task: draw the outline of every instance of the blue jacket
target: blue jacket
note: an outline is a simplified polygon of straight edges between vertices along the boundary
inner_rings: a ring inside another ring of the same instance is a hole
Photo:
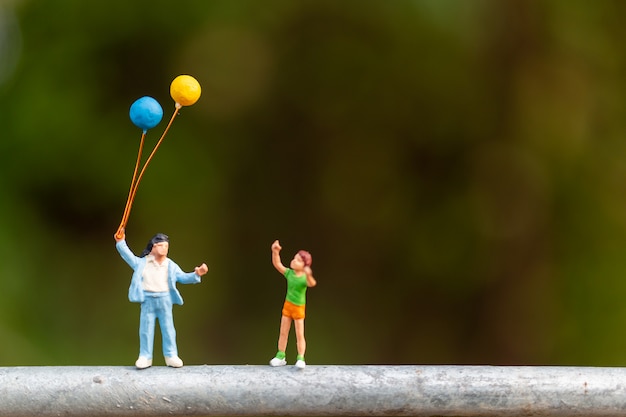
[[[143,271],[146,264],[146,258],[136,257],[129,248],[125,240],[116,243],[116,248],[122,257],[134,271],[132,277],[128,295],[130,301],[140,303],[144,301],[145,297],[142,285],[143,275]],[[171,299],[173,304],[183,305],[183,301],[182,297],[176,287],[176,281],[185,284],[195,284],[201,282],[201,277],[194,272],[185,273],[181,269],[175,262],[168,258],[169,263],[168,268],[168,279]]]

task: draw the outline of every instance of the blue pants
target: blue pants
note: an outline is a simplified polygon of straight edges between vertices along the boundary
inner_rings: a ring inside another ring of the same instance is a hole
[[[145,299],[141,306],[140,326],[139,330],[140,346],[140,355],[152,360],[153,354],[154,335],[156,322],[158,318],[162,335],[162,343],[163,353],[165,357],[171,357],[178,356],[176,341],[176,334],[173,321],[172,308],[172,302],[169,293],[146,293]]]

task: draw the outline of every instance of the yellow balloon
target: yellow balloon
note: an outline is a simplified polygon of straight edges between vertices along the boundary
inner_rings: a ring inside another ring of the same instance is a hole
[[[191,76],[187,75],[178,75],[172,82],[170,88],[170,94],[176,103],[182,106],[189,106],[195,103],[199,98],[201,94],[201,88],[197,80]]]

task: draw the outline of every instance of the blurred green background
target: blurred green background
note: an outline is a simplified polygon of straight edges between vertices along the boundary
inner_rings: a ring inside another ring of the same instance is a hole
[[[280,238],[285,264],[299,248],[311,251],[318,286],[308,291],[306,330],[309,364],[524,364],[626,366],[626,255],[626,26],[626,2],[571,0],[370,0],[164,1],[0,0],[0,365],[132,365],[137,357],[139,306],[126,299],[131,271],[115,251],[113,236],[122,214],[141,133],[127,117],[131,102],[144,95],[154,96],[164,108],[164,120],[147,134],[147,148],[153,147],[174,110],[168,87],[177,74],[191,74],[203,85],[200,101],[181,111],[143,178],[127,228],[127,242],[137,254],[156,231],[171,236],[170,256],[186,271],[205,261],[211,270],[199,286],[179,286],[186,305],[174,309],[180,355],[187,364],[265,364],[275,353],[285,282],[270,264],[270,244]],[[296,360],[293,332],[287,349],[290,361]],[[155,365],[163,365],[158,338],[155,344]]]

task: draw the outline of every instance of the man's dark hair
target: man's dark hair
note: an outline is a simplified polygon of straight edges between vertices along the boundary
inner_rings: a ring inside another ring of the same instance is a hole
[[[154,244],[162,242],[168,242],[169,244],[169,240],[168,236],[162,233],[158,233],[152,237],[148,243],[146,247],[140,256],[140,257],[144,257],[149,254],[151,253]]]

